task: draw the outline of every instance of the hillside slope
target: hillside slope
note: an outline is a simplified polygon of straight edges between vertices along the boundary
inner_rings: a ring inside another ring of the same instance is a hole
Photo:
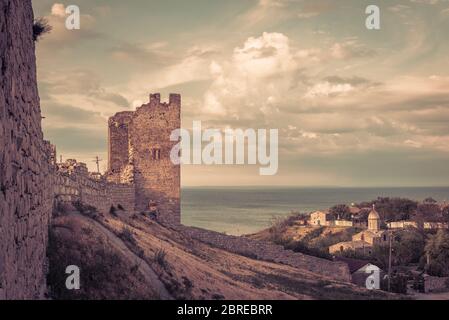
[[[355,227],[316,226],[304,225],[298,224],[294,217],[279,221],[268,228],[246,236],[250,239],[261,241],[266,241],[282,245],[284,248],[314,256],[330,259],[332,258],[328,250],[329,247],[340,242],[351,241],[352,236],[363,230]]]
[[[209,246],[163,226],[142,215],[122,213],[115,215],[82,214],[73,212],[54,219],[52,228],[49,254],[50,260],[50,270],[49,281],[53,298],[76,299],[205,299],[377,299],[388,298],[385,294],[371,292],[343,282],[337,282],[312,272],[280,264],[252,259]],[[65,289],[65,266],[74,264],[81,267],[81,291],[69,291]]]

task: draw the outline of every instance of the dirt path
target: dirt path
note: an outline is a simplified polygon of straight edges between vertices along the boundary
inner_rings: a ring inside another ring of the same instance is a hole
[[[139,266],[139,270],[144,277],[147,283],[151,284],[155,291],[157,291],[160,296],[160,299],[167,300],[173,300],[173,297],[169,293],[165,287],[151,267],[149,266],[147,262],[136,255],[127,247],[125,243],[112,232],[105,227],[100,223],[94,220],[77,213],[72,213],[69,215],[84,222],[95,228],[107,238],[111,246],[119,252],[129,261],[133,264]]]

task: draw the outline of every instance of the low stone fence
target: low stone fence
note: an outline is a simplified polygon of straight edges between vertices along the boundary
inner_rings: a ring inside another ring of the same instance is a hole
[[[449,289],[449,277],[437,277],[426,275],[424,277],[424,285],[425,291],[426,293],[434,291],[438,291],[442,290]]]
[[[347,264],[340,262],[335,262],[311,256],[306,255],[289,250],[285,250],[282,246],[263,241],[259,241],[243,237],[233,236],[198,228],[182,226],[177,226],[176,229],[185,235],[213,246],[224,250],[252,258],[262,260],[275,262],[306,270],[335,280],[351,282],[351,275]]]
[[[354,226],[353,221],[345,220],[334,220],[329,222],[329,226],[342,227],[352,227]]]

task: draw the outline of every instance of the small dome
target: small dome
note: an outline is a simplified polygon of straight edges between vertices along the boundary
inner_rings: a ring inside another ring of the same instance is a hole
[[[378,212],[375,210],[375,206],[373,204],[373,208],[371,212],[369,213],[368,220],[380,220],[380,216]]]

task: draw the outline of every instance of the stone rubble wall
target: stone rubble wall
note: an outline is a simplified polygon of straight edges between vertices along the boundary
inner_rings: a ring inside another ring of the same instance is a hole
[[[79,200],[84,204],[96,207],[99,211],[104,213],[109,212],[111,206],[119,207],[120,204],[126,211],[134,211],[135,193],[134,184],[119,184],[111,183],[101,180],[94,180],[87,176],[75,174],[67,175],[58,173],[54,176],[53,183],[54,197],[57,202],[73,202]]]
[[[216,232],[193,227],[177,226],[174,228],[184,234],[184,235],[221,249],[241,255],[265,261],[270,261],[287,265],[297,268],[306,270],[335,280],[349,282],[351,281],[351,275],[347,263],[335,262],[315,257],[306,255],[289,250],[285,250],[282,246],[263,241],[259,241],[243,237],[232,236]]]
[[[425,277],[424,275],[425,292],[428,293],[428,292],[445,290],[449,289],[449,277],[437,277],[426,275]]]
[[[78,182],[72,179],[68,176],[60,175],[55,175],[53,178],[53,187],[55,199],[58,202],[71,202],[75,201],[80,200],[80,190]]]
[[[49,144],[43,140],[41,125],[41,115],[36,76],[35,45],[33,39],[33,13],[31,0],[0,0],[0,299],[41,299],[45,297],[47,264],[46,251],[48,240],[48,226],[50,221],[52,205],[51,182],[52,169],[49,157]]]

